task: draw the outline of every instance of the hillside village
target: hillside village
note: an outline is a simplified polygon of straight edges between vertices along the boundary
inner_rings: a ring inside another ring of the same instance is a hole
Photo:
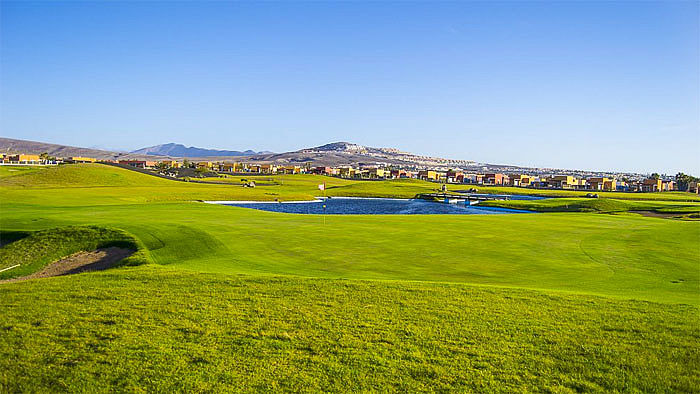
[[[378,167],[328,166],[313,166],[311,162],[304,165],[284,165],[223,161],[215,161],[161,160],[157,161],[141,160],[122,160],[100,159],[89,157],[74,157],[60,158],[50,157],[46,154],[39,155],[18,153],[19,154],[1,154],[0,164],[25,165],[54,165],[76,163],[100,163],[151,171],[155,174],[176,178],[237,175],[312,174],[352,179],[380,180],[389,179],[417,179],[446,184],[465,184],[522,187],[540,189],[551,189],[595,191],[644,192],[686,191],[694,193],[699,192],[697,179],[680,173],[674,178],[657,174],[641,179],[633,179],[595,176],[589,177],[578,177],[568,174],[554,173],[533,175],[520,173],[482,173],[460,169],[406,169],[395,166]]]

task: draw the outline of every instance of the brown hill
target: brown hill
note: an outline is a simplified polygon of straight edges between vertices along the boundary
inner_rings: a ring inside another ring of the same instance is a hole
[[[132,158],[136,159],[147,158],[152,161],[159,157],[153,156],[116,152],[94,149],[77,147],[55,144],[24,140],[5,138],[0,137],[0,153],[19,153],[36,154],[47,153],[51,156],[64,158],[78,156],[87,157],[91,157],[99,159],[123,159]]]

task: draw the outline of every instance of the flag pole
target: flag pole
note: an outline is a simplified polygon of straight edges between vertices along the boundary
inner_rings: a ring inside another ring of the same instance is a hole
[[[326,194],[326,184],[327,183],[323,182],[323,187],[324,203],[323,208],[324,208],[323,213],[323,217],[324,227],[326,224],[326,205],[327,201]]]

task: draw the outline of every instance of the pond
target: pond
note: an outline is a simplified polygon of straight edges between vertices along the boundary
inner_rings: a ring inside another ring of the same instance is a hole
[[[470,206],[463,202],[451,204],[435,202],[417,199],[362,198],[341,197],[335,197],[324,200],[320,199],[312,201],[292,202],[264,202],[218,201],[210,203],[249,208],[267,211],[300,214],[498,214],[531,213],[527,211],[510,209],[474,206]]]

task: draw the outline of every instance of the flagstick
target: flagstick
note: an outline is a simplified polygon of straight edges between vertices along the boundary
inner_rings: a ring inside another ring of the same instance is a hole
[[[326,206],[325,204],[327,203],[326,196],[326,186],[324,181],[323,185],[324,203],[324,208],[323,215],[324,227],[326,224],[326,213],[325,215],[326,210]]]

